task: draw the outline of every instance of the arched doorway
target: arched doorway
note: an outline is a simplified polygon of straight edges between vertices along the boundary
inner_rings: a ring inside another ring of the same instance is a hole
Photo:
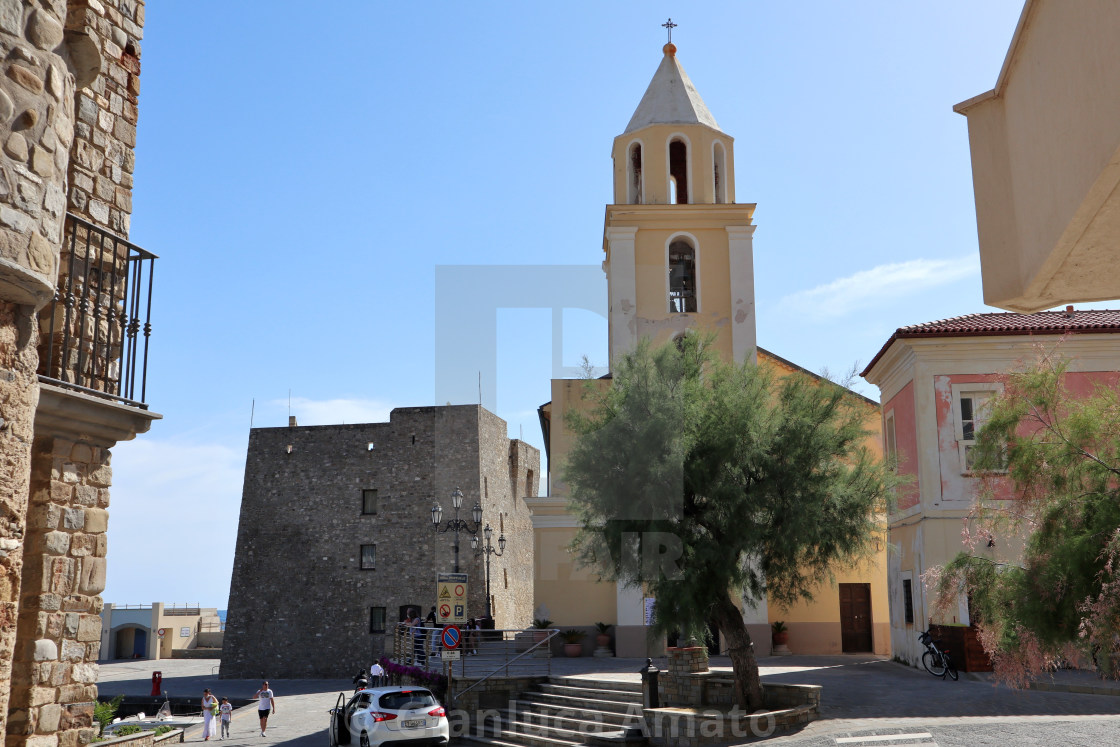
[[[117,628],[114,638],[114,648],[113,659],[123,659],[148,658],[148,642],[149,632],[146,628],[135,626]]]

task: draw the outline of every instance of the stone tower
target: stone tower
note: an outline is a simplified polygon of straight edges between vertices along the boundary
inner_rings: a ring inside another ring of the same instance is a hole
[[[613,148],[614,204],[607,206],[604,233],[609,300],[609,347],[611,364],[644,337],[660,344],[692,328],[716,333],[716,348],[726,360],[754,361],[756,345],[752,245],[754,204],[735,204],[734,141],[720,128],[677,59],[675,44],[665,44],[664,57],[623,134],[615,138]]]

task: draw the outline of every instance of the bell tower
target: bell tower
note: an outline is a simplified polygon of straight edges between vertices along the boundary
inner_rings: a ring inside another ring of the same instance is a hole
[[[737,362],[756,360],[756,342],[753,273],[753,204],[735,203],[734,140],[721,130],[676,57],[676,46],[670,42],[663,47],[664,57],[623,134],[615,138],[613,148],[614,203],[606,207],[604,246],[609,298],[609,349],[611,364],[644,337],[658,345],[693,328],[716,333],[715,347],[724,359]]]

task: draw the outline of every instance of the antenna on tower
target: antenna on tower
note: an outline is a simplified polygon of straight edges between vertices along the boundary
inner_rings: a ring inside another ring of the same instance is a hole
[[[250,428],[252,430],[254,420],[255,410],[255,397],[252,401],[251,409]]]

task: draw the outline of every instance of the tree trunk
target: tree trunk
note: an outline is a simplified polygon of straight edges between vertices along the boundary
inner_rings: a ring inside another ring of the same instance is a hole
[[[752,641],[741,613],[731,599],[729,594],[725,592],[717,598],[713,613],[717,625],[727,640],[729,656],[733,667],[735,704],[750,713],[763,709],[762,693],[757,662],[754,653]]]

